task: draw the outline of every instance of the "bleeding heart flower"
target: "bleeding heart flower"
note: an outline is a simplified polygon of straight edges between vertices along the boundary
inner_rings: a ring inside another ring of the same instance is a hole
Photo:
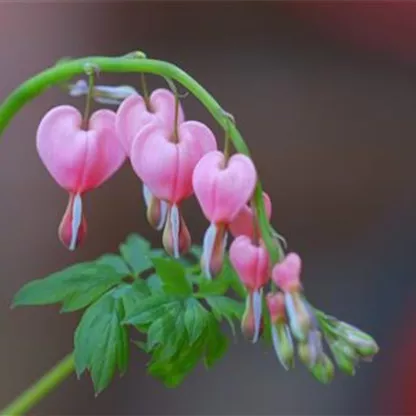
[[[203,269],[207,278],[214,276],[221,270],[226,243],[228,225],[234,220],[252,196],[255,186],[257,174],[251,158],[241,154],[234,154],[227,162],[223,153],[218,151],[214,151],[205,155],[198,163],[193,174],[193,188],[205,216],[211,223],[204,236],[203,251],[201,258]]]
[[[157,89],[149,96],[150,109],[147,108],[144,98],[138,94],[133,94],[123,101],[117,111],[116,124],[116,130],[119,138],[127,154],[130,155],[134,139],[143,127],[149,124],[156,123],[166,130],[169,135],[173,133],[175,120],[175,97],[173,93],[166,89]],[[181,106],[179,104],[178,113],[178,123],[181,124],[184,120],[184,114]]]
[[[262,315],[263,287],[267,284],[270,279],[269,270],[270,266],[268,253],[266,249],[262,244],[258,245],[254,244],[250,238],[246,236],[238,236],[231,245],[229,252],[230,260],[240,279],[248,291],[248,299],[246,303],[246,312],[242,324],[244,334],[255,342],[259,339]]]
[[[190,244],[190,236],[179,210],[179,204],[193,194],[192,181],[192,174],[198,161],[208,152],[216,149],[216,141],[214,135],[208,127],[198,121],[188,121],[178,125],[178,138],[170,134],[156,123],[145,126],[137,135],[132,146],[130,157],[133,168],[153,195],[157,198],[169,203],[168,217],[163,239],[165,248],[171,255],[178,257]]]
[[[277,286],[281,288],[285,292],[293,292],[301,290],[300,276],[302,263],[299,255],[295,253],[288,253],[282,262],[275,265],[272,272],[272,277]]]
[[[255,233],[254,232],[254,221],[253,210],[250,206],[246,204],[241,210],[235,218],[229,225],[229,229],[232,235],[236,237],[243,235],[253,238]],[[265,206],[267,218],[270,220],[272,211],[272,206],[271,201],[268,195],[263,191],[263,198]],[[256,235],[261,235],[257,225]]]
[[[285,306],[285,298],[282,292],[278,292],[276,293],[269,293],[266,298],[271,322],[271,333],[272,341],[276,355],[280,362],[286,370],[294,366],[294,347],[289,327],[287,324]]]
[[[175,127],[175,108],[176,100],[174,94],[170,91],[166,89],[158,89],[153,91],[149,98],[150,108],[147,108],[146,103],[143,97],[136,93],[131,95],[125,99],[118,109],[116,120],[116,130],[119,138],[128,156],[130,156],[132,146],[134,140],[142,128],[150,124],[157,124],[170,136],[174,133]],[[143,188],[144,199],[146,204],[146,215],[149,222],[153,228],[159,230],[164,227],[168,210],[168,204],[153,195],[149,188],[144,183]],[[182,108],[179,103],[178,110],[178,123],[184,122],[184,114]]]
[[[300,256],[295,253],[288,253],[282,262],[275,265],[272,271],[272,278],[276,285],[284,292],[286,309],[292,332],[299,341],[306,342],[312,328],[317,326],[313,312],[309,306],[301,295],[302,288],[300,278],[302,262]]]
[[[87,130],[82,129],[82,116],[76,108],[64,105],[53,108],[42,118],[37,131],[37,150],[42,161],[51,175],[60,186],[70,193],[69,203],[59,228],[59,236],[64,245],[73,251],[82,240],[86,232],[86,225],[82,207],[82,194],[98,187],[115,173],[121,166],[125,159],[125,154],[118,140],[115,130],[115,113],[109,110],[99,110],[92,115],[89,121]]]

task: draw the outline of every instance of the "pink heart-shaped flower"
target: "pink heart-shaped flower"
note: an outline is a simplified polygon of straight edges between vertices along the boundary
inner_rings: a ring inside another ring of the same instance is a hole
[[[72,193],[80,194],[99,186],[116,172],[124,162],[126,157],[122,147],[117,138],[115,128],[115,113],[105,109],[95,112],[90,118],[88,131],[81,128],[82,116],[76,108],[66,105],[53,108],[44,116],[39,125],[37,132],[37,150],[42,161],[52,176],[60,186]]]
[[[202,123],[195,121],[187,121],[178,126],[178,142],[171,141],[171,135],[157,123],[148,125],[141,130],[134,140],[130,157],[133,168],[137,174],[147,186],[153,195],[160,199],[176,204],[193,194],[192,183],[192,174],[197,163],[206,153],[216,149],[217,145],[214,135],[209,128]]]
[[[195,168],[193,175],[193,186],[195,194],[207,219],[214,223],[231,223],[252,196],[255,187],[257,174],[254,165],[250,158],[242,154],[236,154],[231,157],[226,165],[224,154],[218,151],[214,151],[207,154],[200,160]]]
[[[229,230],[234,237],[239,237],[237,236],[244,235],[253,238],[254,234],[253,209],[249,205],[245,205],[232,222],[229,226]],[[272,209],[271,201],[268,195],[263,191],[263,201],[264,201],[267,218],[270,220]]]
[[[144,98],[138,94],[133,94],[123,101],[117,111],[116,126],[116,130],[119,138],[125,150],[127,155],[130,155],[133,141],[142,128],[151,123],[159,123],[162,128],[166,129],[167,134],[172,134],[174,130],[175,114],[175,97],[173,93],[166,89],[158,89],[153,91],[149,98],[151,111],[147,110]],[[179,104],[178,115],[178,124],[184,122],[184,114],[181,106]]]
[[[231,244],[229,252],[230,260],[240,279],[244,285],[246,287],[251,291],[257,290],[264,286],[269,280],[269,256],[266,248],[262,245],[257,245],[253,244],[250,238],[246,236],[239,236]]]

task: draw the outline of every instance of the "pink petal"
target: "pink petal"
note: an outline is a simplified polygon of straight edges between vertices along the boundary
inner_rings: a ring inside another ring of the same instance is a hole
[[[68,249],[72,251],[81,244],[85,237],[87,229],[87,224],[82,211],[82,201],[80,195],[70,194],[68,205],[60,224],[58,231],[58,234],[61,241]]]
[[[274,323],[280,319],[284,320],[286,315],[285,310],[285,300],[284,296],[282,292],[277,292],[275,293],[269,292],[266,298],[268,308],[272,323]]]
[[[210,280],[221,272],[224,261],[224,256],[227,243],[228,235],[226,228],[224,225],[211,224],[206,231],[204,235],[203,242],[201,260],[201,268],[206,278]]]
[[[273,267],[272,274],[273,281],[285,292],[297,291],[300,289],[301,259],[299,255],[295,253],[289,253],[282,262],[277,264]]]
[[[116,130],[123,147],[128,155],[130,155],[133,141],[142,128],[151,123],[159,123],[166,130],[168,135],[172,134],[174,129],[175,113],[175,97],[173,93],[166,89],[156,89],[149,98],[152,111],[148,111],[145,104],[144,98],[138,94],[134,94],[128,97],[120,106],[117,112],[116,125]],[[184,114],[181,105],[179,105],[178,122],[181,123],[184,121]]]
[[[234,219],[229,226],[229,230],[234,237],[241,235],[245,235],[253,239],[254,233],[253,214],[253,210],[249,205],[245,205],[241,211],[237,215]],[[263,191],[263,198],[265,206],[267,218],[270,220],[271,217],[272,207],[271,201],[268,195]]]
[[[76,108],[69,106],[58,106],[49,111],[40,122],[37,133],[37,148],[39,155],[49,172],[61,187],[73,193],[82,193],[99,186],[119,169],[125,160],[125,154],[116,136],[115,129],[115,113],[109,110],[100,110],[94,113],[90,119],[89,130],[85,131],[81,129],[82,116]]]
[[[144,127],[136,137],[133,144],[131,155],[131,163],[137,175],[142,179],[153,195],[160,199],[173,203],[177,203],[193,194],[192,175],[195,166],[206,152],[216,149],[215,137],[209,128],[203,124],[196,121],[187,121],[179,125],[179,143],[171,142],[171,137],[157,124],[152,124]]]
[[[253,244],[249,237],[245,236],[239,236],[231,244],[229,252],[230,260],[240,279],[247,288],[251,291],[257,290],[269,282],[269,257],[267,251],[263,245],[258,246]]]
[[[195,168],[193,175],[193,185],[195,194],[207,219],[215,223],[231,223],[251,197],[255,187],[256,179],[256,171],[251,159],[244,155],[240,154],[233,155],[229,160],[225,168],[224,167],[225,163],[224,154],[218,151],[214,151],[205,155],[199,162]]]
[[[179,258],[188,252],[191,245],[191,237],[189,231],[177,205],[172,205],[169,209],[164,230],[162,239],[165,250],[168,254],[175,258]]]

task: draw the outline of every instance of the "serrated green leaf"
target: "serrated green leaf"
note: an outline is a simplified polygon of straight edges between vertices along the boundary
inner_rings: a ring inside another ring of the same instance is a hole
[[[76,371],[78,375],[82,374],[86,369],[90,370],[95,390],[97,394],[107,387],[115,373],[117,366],[122,374],[124,373],[127,367],[129,348],[127,329],[121,325],[124,313],[122,298],[113,296],[113,291],[110,291],[87,309],[84,314],[75,332],[74,340],[75,348],[75,361]]]
[[[223,278],[221,275],[216,278],[212,280],[207,279],[205,276],[200,276],[198,279],[198,294],[203,295],[222,295],[226,293],[230,286],[230,284],[227,279]]]
[[[150,243],[146,240],[140,236],[136,234],[132,234],[127,237],[126,241],[122,243],[119,247],[120,252],[122,256],[126,262],[129,266],[134,276],[138,276],[141,272],[152,267],[149,255],[150,251]]]
[[[186,300],[185,307],[184,322],[185,326],[189,339],[190,345],[193,345],[202,335],[207,326],[209,317],[209,313],[201,304],[197,299],[193,298],[189,298]]]
[[[221,321],[222,318],[226,319],[230,326],[232,330],[233,334],[235,334],[235,328],[233,320],[241,320],[242,316],[244,312],[244,304],[233,299],[229,298],[225,296],[206,296],[205,299],[211,308],[213,314],[218,321]]]
[[[112,267],[115,272],[116,273],[121,277],[125,277],[130,275],[131,272],[128,266],[125,261],[121,256],[115,254],[109,253],[111,254],[106,254],[99,257],[95,262],[97,264],[102,265],[106,265]]]
[[[219,324],[216,320],[211,318],[208,325],[207,332],[205,350],[204,364],[208,369],[212,367],[217,361],[223,357],[228,348],[229,342],[228,338],[223,334],[220,328]]]
[[[191,346],[185,336],[183,343],[175,355],[167,359],[163,359],[161,350],[156,350],[153,354],[152,359],[148,367],[148,372],[153,376],[160,380],[168,387],[175,387],[181,383],[185,377],[198,363],[205,349],[205,336],[208,331],[204,331],[203,335]]]
[[[114,270],[113,266],[91,262],[75,265],[50,275],[45,278],[32,281],[21,288],[15,296],[13,302],[13,306],[45,305],[63,302],[62,312],[67,312],[77,310],[89,305],[110,289],[120,283],[122,276]]]
[[[139,325],[149,323],[158,319],[169,313],[172,310],[176,310],[179,302],[178,298],[168,294],[163,293],[159,294],[156,294],[149,297],[140,302],[128,313],[126,313],[126,317],[123,323],[126,324]]]
[[[130,285],[126,285],[126,288],[120,294],[122,298],[125,316],[128,316],[136,309],[147,299],[148,299],[151,293],[145,281],[141,279],[137,279]]]
[[[186,276],[186,271],[183,265],[177,261],[173,259],[157,258],[152,258],[152,262],[155,268],[156,273],[160,278],[163,284],[163,288],[166,293],[174,294],[187,295],[192,294],[192,285],[188,280]]]
[[[78,377],[87,369],[91,358],[91,354],[93,350],[93,344],[94,340],[92,336],[90,336],[94,331],[99,332],[99,326],[105,326],[106,322],[100,318],[101,316],[107,314],[111,314],[113,307],[113,299],[108,295],[103,297],[93,304],[85,311],[77,328],[74,334],[75,356],[75,366]]]
[[[148,330],[147,337],[147,348],[150,350],[158,345],[162,345],[168,355],[172,355],[175,353],[177,346],[184,331],[184,325],[183,318],[184,310],[182,301],[178,301],[174,302],[171,302],[167,308],[165,303],[165,306],[163,310],[163,314],[153,321]]]

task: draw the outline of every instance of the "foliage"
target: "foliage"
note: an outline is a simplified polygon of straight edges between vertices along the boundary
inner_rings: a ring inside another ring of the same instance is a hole
[[[178,386],[199,362],[203,362],[206,368],[210,368],[226,353],[229,342],[220,325],[222,320],[226,320],[234,331],[234,320],[240,321],[244,306],[242,301],[228,297],[228,293],[244,297],[245,291],[228,259],[220,276],[215,281],[209,281],[202,275],[197,259],[200,252],[200,247],[192,246],[191,255],[180,260],[169,258],[160,250],[152,250],[149,243],[140,236],[132,234],[119,246],[120,254],[107,254],[94,261],[81,263],[26,284],[14,297],[13,306],[60,304],[62,313],[85,309],[74,335],[75,365],[79,376],[87,370],[90,374],[97,394],[108,386],[116,372],[123,374],[127,368],[131,345],[135,346],[149,355],[148,372],[169,387]],[[129,338],[139,338],[133,341]]]

